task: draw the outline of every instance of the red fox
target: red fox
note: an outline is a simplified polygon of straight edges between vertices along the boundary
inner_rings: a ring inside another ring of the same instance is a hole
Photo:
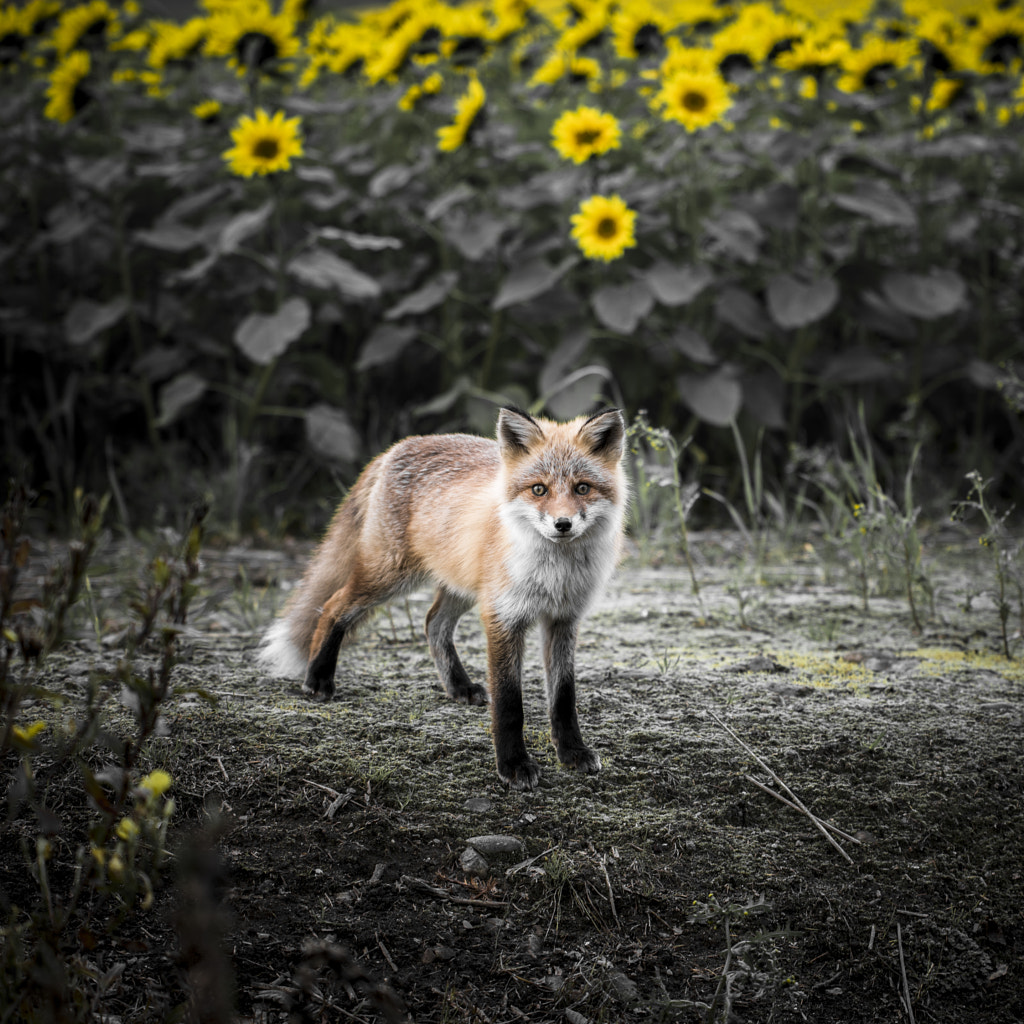
[[[579,621],[607,583],[620,554],[628,485],[622,465],[626,425],[616,408],[563,423],[534,418],[517,408],[502,408],[497,421],[497,440],[462,434],[408,437],[370,461],[342,502],[292,599],[264,637],[260,660],[269,671],[282,675],[304,675],[303,691],[318,700],[331,698],[340,646],[373,608],[427,581],[438,587],[426,620],[426,636],[442,683],[450,697],[473,706],[490,702],[498,776],[511,786],[523,790],[535,788],[541,774],[524,743],[521,680],[525,635],[539,621],[552,740],[561,763],[592,773],[600,769],[600,758],[582,739],[576,711],[574,660]],[[478,603],[488,645],[487,690],[470,680],[452,640],[459,618]]]

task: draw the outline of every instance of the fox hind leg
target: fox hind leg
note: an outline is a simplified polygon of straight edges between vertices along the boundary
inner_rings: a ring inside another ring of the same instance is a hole
[[[334,692],[334,678],[339,652],[345,638],[379,601],[366,598],[356,592],[351,584],[346,584],[325,603],[316,627],[310,647],[310,656],[302,689],[304,693],[320,700],[329,700]]]
[[[567,766],[589,773],[597,773],[601,768],[600,756],[584,743],[577,717],[574,662],[577,639],[577,622],[545,619],[541,623],[541,631],[548,703],[551,726],[551,735],[560,761]]]
[[[484,705],[487,701],[487,693],[484,687],[471,681],[457,654],[454,643],[454,631],[461,616],[472,607],[474,601],[440,586],[426,620],[425,631],[440,679],[448,695],[458,702],[473,705]]]

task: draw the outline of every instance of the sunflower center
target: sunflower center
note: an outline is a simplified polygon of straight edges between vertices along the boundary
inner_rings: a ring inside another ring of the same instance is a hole
[[[1000,64],[1007,66],[1017,57],[1021,56],[1021,37],[1014,32],[1007,32],[992,40],[984,50],[984,59],[991,63]]]
[[[680,99],[681,104],[684,109],[692,113],[699,113],[704,111],[708,105],[708,98],[706,94],[697,90],[689,89],[683,93]]]
[[[280,148],[278,140],[274,138],[266,137],[258,139],[252,148],[253,156],[261,160],[269,161],[274,159],[278,156]]]
[[[864,74],[863,79],[865,86],[871,90],[875,90],[879,89],[887,83],[891,81],[896,70],[896,66],[891,62],[882,62],[872,67]]]
[[[241,36],[236,45],[236,53],[240,62],[249,67],[258,67],[274,59],[278,53],[278,48],[273,39],[261,32],[248,31]]]
[[[639,55],[644,56],[659,53],[662,49],[662,34],[654,24],[645,23],[635,32],[633,43],[634,48]]]
[[[603,239],[610,239],[615,237],[618,233],[618,223],[613,217],[605,216],[597,223],[595,231],[598,236]]]
[[[582,146],[587,146],[592,145],[601,137],[601,133],[600,129],[581,129],[576,132],[575,137],[577,145]]]

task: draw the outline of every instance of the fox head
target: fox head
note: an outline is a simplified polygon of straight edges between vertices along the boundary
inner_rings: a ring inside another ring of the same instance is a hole
[[[625,448],[625,425],[621,412],[614,408],[564,423],[534,418],[521,410],[509,407],[500,410],[497,426],[497,438],[504,471],[505,495],[504,513],[518,525],[527,526],[552,543],[572,543],[596,527],[620,524],[626,498],[625,475],[621,465]]]

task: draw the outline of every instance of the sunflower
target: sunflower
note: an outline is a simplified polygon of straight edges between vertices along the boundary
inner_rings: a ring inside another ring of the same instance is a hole
[[[210,99],[199,103],[193,106],[191,110],[192,115],[197,119],[205,123],[210,123],[218,120],[222,107],[220,102],[214,99]]]
[[[594,195],[580,204],[579,211],[571,217],[572,228],[571,236],[587,258],[608,262],[621,256],[626,249],[635,246],[634,227],[636,213],[629,208],[619,195],[615,194],[610,196]]]
[[[24,54],[30,33],[21,9],[13,7],[0,7],[0,67],[16,64]]]
[[[72,7],[62,13],[53,35],[53,44],[58,56],[62,58],[81,46],[96,42],[104,42],[120,35],[121,29],[117,13],[105,0],[91,0],[91,2]]]
[[[554,85],[564,79],[574,82],[584,82],[595,92],[600,84],[603,72],[600,63],[593,58],[580,56],[575,53],[555,49],[545,60],[530,79],[529,86],[546,85]]]
[[[231,172],[239,176],[250,177],[255,174],[265,175],[291,169],[291,157],[300,157],[304,154],[299,133],[300,117],[286,119],[283,112],[278,110],[271,118],[263,108],[256,108],[254,118],[242,115],[231,133],[235,146],[223,153],[223,157],[229,164]]]
[[[552,128],[552,144],[562,158],[581,164],[592,156],[607,152],[620,146],[620,126],[615,116],[592,107],[581,106],[574,111],[566,111],[557,119]]]
[[[844,73],[837,83],[839,89],[845,92],[852,93],[863,91],[876,92],[880,89],[894,85],[898,74],[905,69],[912,69],[918,58],[918,43],[916,39],[890,39],[879,36],[868,36],[859,49],[852,49],[842,58],[841,65]]]
[[[470,78],[467,90],[456,102],[456,115],[453,123],[437,130],[438,149],[448,152],[456,150],[462,146],[474,125],[478,124],[486,99],[486,91],[475,74]]]
[[[992,73],[1007,71],[1019,66],[1024,54],[1024,15],[1019,10],[987,10],[980,18],[975,28],[969,34],[967,44],[982,71]]]
[[[241,75],[252,69],[261,69],[279,61],[293,57],[299,51],[300,43],[295,34],[296,25],[293,19],[284,14],[274,15],[265,0],[216,7],[208,21],[209,29],[203,53],[209,56],[228,58],[228,64]]]
[[[692,132],[719,121],[731,105],[729,86],[719,74],[712,72],[695,72],[681,71],[664,81],[661,90],[652,101],[652,106],[659,109],[664,120],[674,120],[683,125],[687,131]]]
[[[91,59],[87,51],[75,50],[61,60],[51,74],[47,92],[48,102],[44,112],[47,118],[63,123],[67,122],[87,104],[91,97],[81,84],[91,70]]]
[[[829,68],[838,66],[850,49],[849,43],[843,38],[826,33],[822,34],[812,33],[797,41],[791,48],[777,56],[775,63],[780,69],[796,72],[819,80]]]
[[[156,69],[162,69],[169,64],[190,62],[200,51],[209,31],[209,24],[206,19],[197,17],[189,19],[180,25],[173,22],[157,21],[152,23],[153,38],[147,59],[150,66]]]
[[[613,42],[617,55],[624,60],[644,59],[659,56],[665,49],[665,38],[672,25],[664,11],[647,0],[620,7],[612,19]]]
[[[440,92],[443,85],[443,78],[440,73],[435,72],[425,78],[422,83],[415,83],[408,88],[398,102],[399,109],[406,111],[412,111],[421,98],[426,95],[434,95]]]

